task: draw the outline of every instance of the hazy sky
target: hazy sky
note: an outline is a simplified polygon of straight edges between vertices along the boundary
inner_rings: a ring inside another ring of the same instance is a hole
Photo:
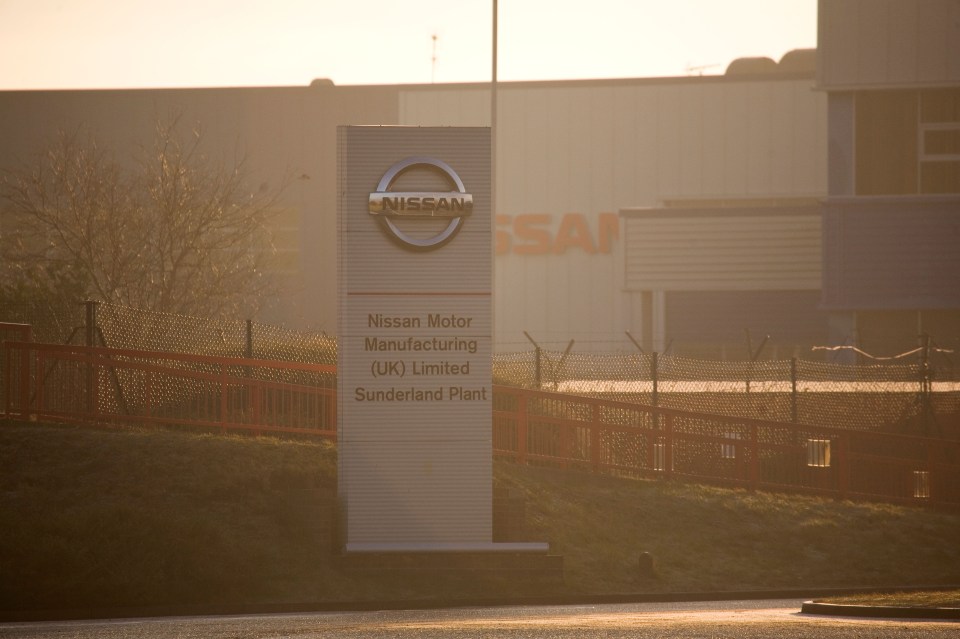
[[[492,0],[77,0],[0,0],[0,89],[305,85],[315,78],[329,78],[338,84],[376,84],[489,81],[490,72]],[[719,74],[735,57],[763,55],[778,60],[788,50],[816,45],[816,0],[589,0],[577,3],[560,0],[499,0],[499,79],[517,80],[671,76],[695,73]],[[436,38],[436,63],[432,62],[434,34]]]

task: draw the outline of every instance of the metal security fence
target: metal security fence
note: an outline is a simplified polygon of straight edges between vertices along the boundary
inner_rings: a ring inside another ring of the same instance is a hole
[[[492,438],[494,455],[523,463],[618,475],[723,484],[757,490],[812,493],[844,498],[960,507],[960,441],[823,426],[815,426],[646,405],[635,402],[498,385],[493,386]],[[336,438],[336,367],[329,365],[101,347],[48,344],[17,340],[25,336],[23,325],[1,325],[13,338],[3,342],[3,412],[6,418],[90,423],[144,424],[261,433],[287,433]]]
[[[4,413],[6,417],[88,423],[156,424],[257,432],[293,433],[336,437],[336,368],[328,365],[109,348],[8,341],[4,343]]]
[[[960,506],[960,442],[900,435],[798,425],[640,405],[634,403],[498,386],[494,396],[493,448],[496,456],[521,463],[637,477],[672,479],[736,486],[749,489],[826,495],[841,498]]]
[[[33,338],[33,328],[28,324],[12,322],[0,322],[0,374],[2,378],[0,385],[0,410],[9,415],[9,407],[16,404],[25,405],[28,399],[20,393],[29,390],[29,383],[23,382],[30,379],[30,370],[28,360],[19,354],[14,354],[3,346],[6,341],[32,342]]]
[[[304,332],[249,320],[215,320],[141,310],[118,305],[101,303],[94,304],[95,312],[93,316],[97,336],[103,346],[230,357],[241,357],[307,363],[336,364],[336,339],[323,333]]]
[[[90,301],[82,303],[53,305],[47,302],[31,301],[5,304],[0,312],[0,322],[29,324],[35,342],[110,347],[232,357],[242,357],[312,363],[336,364],[336,339],[323,333],[299,331],[251,320],[219,320],[143,310],[115,304]]]
[[[639,353],[582,353],[540,350],[494,356],[494,380],[508,385],[643,404],[657,407],[802,424],[860,430],[878,430],[943,437],[960,438],[960,375],[950,367],[934,369],[921,363],[909,364],[842,365],[802,360],[714,361]]]
[[[949,354],[935,353],[926,347],[893,362],[857,366],[799,359],[746,361],[714,361],[636,351],[615,353],[575,352],[572,341],[564,351],[536,348],[531,351],[495,354],[493,363],[494,381],[499,384],[637,403],[657,407],[784,422],[811,426],[880,431],[960,439],[960,370],[954,368]],[[113,304],[91,302],[55,308],[35,304],[4,308],[2,321],[32,324],[34,341],[186,354],[334,365],[337,351],[336,339],[323,333],[298,331],[249,320],[214,320],[140,310]],[[274,382],[297,381],[281,377],[277,369],[270,370]]]

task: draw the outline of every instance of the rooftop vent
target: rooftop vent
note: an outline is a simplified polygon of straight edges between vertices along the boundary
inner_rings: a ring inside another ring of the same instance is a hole
[[[779,72],[784,73],[814,73],[816,69],[816,49],[811,48],[807,49],[795,49],[785,53],[779,62],[778,67]]]
[[[777,72],[777,63],[772,59],[768,57],[744,57],[733,60],[728,66],[725,73],[727,75],[748,75],[771,74]]]
[[[768,57],[744,57],[733,60],[728,66],[725,72],[726,75],[757,75],[782,74],[814,74],[816,66],[816,49],[794,49],[784,54],[779,63]]]

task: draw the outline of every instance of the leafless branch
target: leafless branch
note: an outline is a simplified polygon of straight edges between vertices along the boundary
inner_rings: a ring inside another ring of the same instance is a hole
[[[79,134],[61,134],[55,144],[32,163],[4,173],[0,182],[0,212],[4,213],[2,230],[3,278],[44,288],[58,272],[70,272],[83,290],[68,291],[76,295],[158,311],[204,316],[251,315],[266,295],[277,292],[269,273],[273,250],[269,227],[286,182],[275,189],[252,188],[243,158],[225,167],[204,155],[202,132],[197,128],[182,136],[180,121],[158,122],[152,144],[142,149],[135,162],[122,164],[98,146],[94,137],[81,138]]]

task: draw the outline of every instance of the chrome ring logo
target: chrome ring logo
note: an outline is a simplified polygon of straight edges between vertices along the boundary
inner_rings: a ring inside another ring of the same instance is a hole
[[[446,163],[437,159],[425,157],[410,157],[394,164],[382,177],[375,192],[369,195],[369,213],[379,219],[389,236],[406,248],[422,251],[437,249],[452,240],[461,229],[464,219],[472,213],[473,203],[472,194],[466,193],[464,185],[458,174]],[[456,190],[443,192],[394,192],[389,189],[401,174],[416,167],[425,167],[430,170],[439,172],[447,177]],[[425,239],[413,238],[398,227],[396,219],[450,219],[447,225],[440,233]]]

